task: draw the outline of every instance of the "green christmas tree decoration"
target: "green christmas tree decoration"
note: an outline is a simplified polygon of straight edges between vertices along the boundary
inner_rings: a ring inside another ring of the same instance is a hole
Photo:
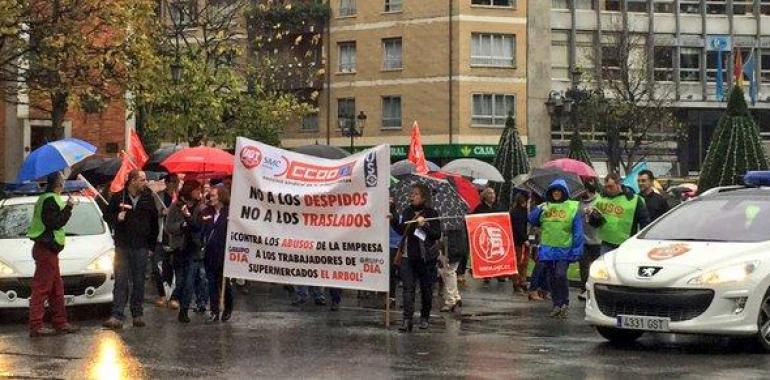
[[[576,160],[583,162],[592,167],[592,163],[589,155],[585,148],[579,131],[575,130],[572,135],[570,140],[569,147],[568,158]]]
[[[507,120],[498,145],[497,154],[494,160],[494,165],[500,172],[506,182],[494,184],[495,191],[498,195],[498,201],[502,207],[508,210],[513,199],[514,187],[512,181],[514,177],[529,172],[530,167],[526,149],[519,136],[513,116],[509,113]]]
[[[726,112],[720,119],[709,146],[701,172],[699,183],[699,193],[715,187],[734,185],[738,183],[739,178],[748,171],[759,170],[768,170],[769,165],[765,151],[761,141],[759,130],[748,110],[743,91],[740,87],[736,86],[731,91]]]

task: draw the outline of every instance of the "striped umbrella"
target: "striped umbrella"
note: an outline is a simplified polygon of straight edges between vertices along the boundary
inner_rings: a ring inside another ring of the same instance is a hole
[[[68,168],[94,154],[98,148],[82,140],[72,138],[68,138],[46,144],[34,150],[25,160],[17,177],[17,182],[31,181]]]

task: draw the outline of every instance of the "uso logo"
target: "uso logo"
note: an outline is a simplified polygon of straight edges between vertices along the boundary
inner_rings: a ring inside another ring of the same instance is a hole
[[[257,147],[253,146],[248,146],[241,149],[240,155],[240,160],[244,167],[248,169],[252,169],[260,165],[263,156],[261,151]]]
[[[338,166],[321,166],[292,160],[286,173],[286,179],[312,183],[329,183],[338,181],[347,178],[351,178],[353,170],[354,163],[350,163]]]
[[[510,234],[500,224],[492,222],[485,222],[478,225],[471,233],[471,244],[473,244],[474,250],[479,253],[477,257],[490,264],[494,264],[504,260],[506,257],[506,248],[512,246],[512,240]]]

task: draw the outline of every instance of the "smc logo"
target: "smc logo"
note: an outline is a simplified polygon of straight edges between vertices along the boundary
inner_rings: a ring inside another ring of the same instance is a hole
[[[350,178],[352,175],[354,163],[350,163],[339,166],[332,167],[315,165],[294,161],[289,166],[286,176],[287,179],[296,180],[305,182],[320,183],[334,182],[344,178]]]
[[[252,169],[256,167],[261,163],[262,159],[262,153],[257,147],[249,146],[245,147],[241,150],[240,157],[241,161],[244,167],[248,169]]]
[[[261,167],[271,172],[275,176],[280,176],[286,173],[286,171],[289,165],[289,162],[287,158],[283,156],[278,157],[266,155],[264,159]]]

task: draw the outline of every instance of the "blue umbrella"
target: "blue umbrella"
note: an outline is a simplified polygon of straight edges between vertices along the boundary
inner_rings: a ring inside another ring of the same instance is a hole
[[[68,138],[46,144],[38,148],[31,153],[24,162],[20,171],[17,177],[17,182],[31,181],[72,166],[95,153],[98,148],[84,141],[72,138]]]

